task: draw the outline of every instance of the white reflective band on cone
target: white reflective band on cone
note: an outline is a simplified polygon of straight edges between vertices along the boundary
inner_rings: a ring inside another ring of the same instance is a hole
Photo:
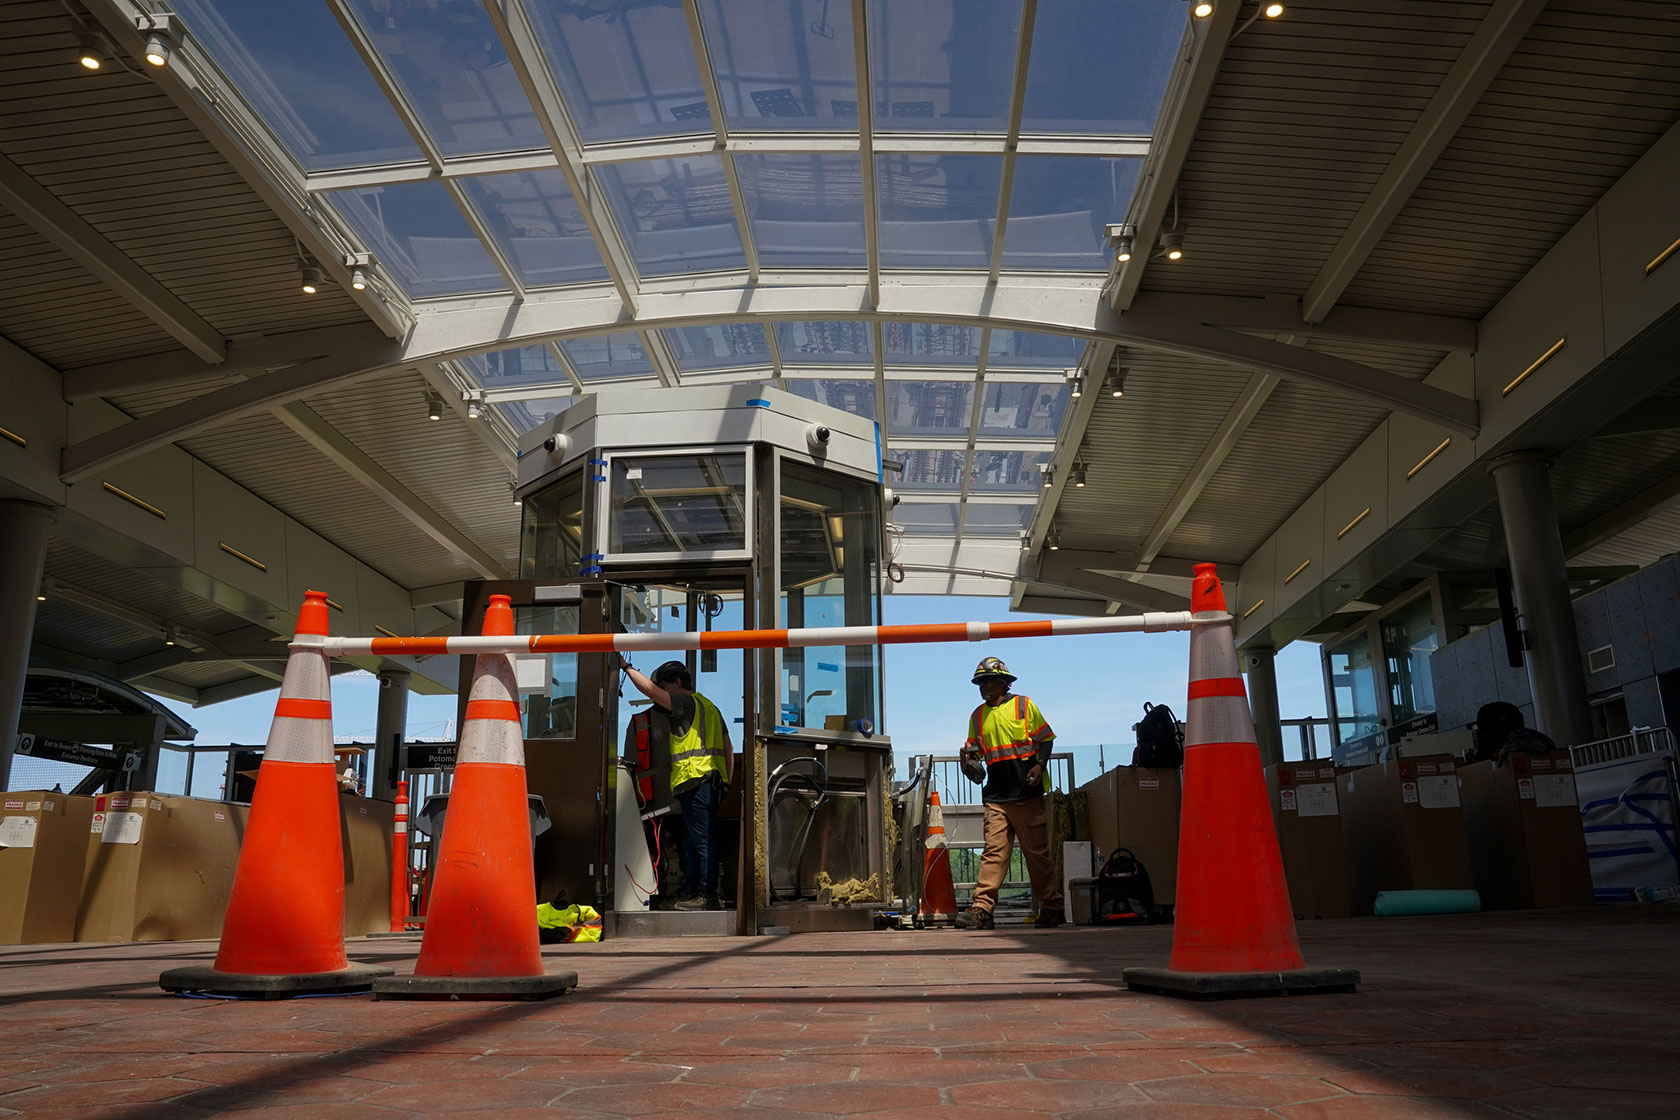
[[[519,719],[473,717],[472,706],[475,702],[495,702],[518,707],[516,678],[513,656],[508,654],[485,654],[478,657],[468,699],[467,716],[462,726],[456,764],[483,763],[523,766],[525,761],[523,749],[523,725]]]
[[[334,764],[331,719],[275,714],[263,756],[265,761]],[[329,705],[327,657],[321,651],[300,651],[289,656],[284,674],[279,707],[283,707],[286,700],[298,700]]]

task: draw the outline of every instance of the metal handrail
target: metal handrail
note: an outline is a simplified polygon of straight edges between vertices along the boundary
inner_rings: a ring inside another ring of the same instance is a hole
[[[1569,747],[1572,768],[1674,749],[1674,734],[1668,726],[1634,728],[1629,734]]]

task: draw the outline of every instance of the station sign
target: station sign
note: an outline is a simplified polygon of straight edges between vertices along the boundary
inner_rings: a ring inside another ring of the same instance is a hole
[[[115,744],[109,747],[86,744],[31,734],[18,734],[15,743],[15,754],[108,770],[133,771],[139,769],[140,757],[131,744]]]

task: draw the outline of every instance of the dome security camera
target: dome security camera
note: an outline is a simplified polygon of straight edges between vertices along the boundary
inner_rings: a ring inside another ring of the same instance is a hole
[[[569,447],[569,438],[565,435],[556,433],[548,436],[543,443],[543,447],[550,457],[557,460],[565,455]]]
[[[832,435],[831,429],[824,425],[818,424],[811,424],[807,430],[807,443],[813,453],[818,455],[825,454]]]

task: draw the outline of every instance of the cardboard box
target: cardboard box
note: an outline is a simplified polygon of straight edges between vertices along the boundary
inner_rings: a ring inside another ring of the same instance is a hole
[[[1172,906],[1175,897],[1180,805],[1180,776],[1178,770],[1118,766],[1081,787],[1086,796],[1091,840],[1101,853],[1097,861],[1099,866],[1117,847],[1129,848],[1148,872],[1157,905]]]
[[[83,854],[94,803],[92,798],[42,791],[11,791],[0,795],[0,901],[0,944],[30,944],[71,941],[74,935],[83,871]]]
[[[145,792],[109,794],[95,800],[98,833],[89,832],[85,879],[75,934],[76,941],[143,941],[212,938],[220,934],[248,810],[244,806]]]
[[[1485,909],[1591,906],[1593,893],[1580,811],[1568,751],[1555,751],[1544,756],[1512,755],[1503,766],[1488,760],[1460,768],[1464,818],[1474,878]]]
[[[1097,879],[1089,877],[1069,879],[1065,898],[1068,920],[1077,925],[1088,925],[1092,923],[1096,908]]]
[[[1337,781],[1349,872],[1350,906],[1354,914],[1371,915],[1376,894],[1385,890],[1474,889],[1464,828],[1458,777],[1459,761],[1446,755],[1421,758],[1402,758],[1355,769],[1338,771]]]
[[[393,856],[394,803],[350,795],[340,795],[345,886],[345,935],[350,936],[389,931],[391,923],[391,864]]]
[[[1336,918],[1350,916],[1347,857],[1344,845],[1335,768],[1328,761],[1273,764],[1264,771],[1292,906],[1296,918]]]

